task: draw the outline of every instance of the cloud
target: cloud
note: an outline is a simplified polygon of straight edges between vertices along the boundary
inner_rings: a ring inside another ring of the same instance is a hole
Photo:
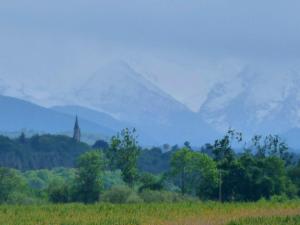
[[[266,67],[275,67],[282,64],[287,70],[291,69],[290,62],[296,62],[300,57],[300,29],[299,31],[300,17],[298,12],[300,2],[296,0],[261,1],[257,0],[248,1],[232,0],[192,0],[188,1],[174,0],[129,0],[125,1],[115,0],[104,1],[94,0],[67,0],[63,1],[55,0],[49,1],[27,0],[23,1],[11,0],[3,0],[0,6],[0,68],[9,76],[25,83],[30,83],[33,79],[37,86],[50,85],[51,89],[59,89],[71,87],[81,82],[99,68],[102,64],[115,59],[121,59],[133,64],[150,78],[166,91],[195,110],[200,107],[210,89],[216,82],[220,82],[227,77],[236,74],[243,66],[250,65],[258,66],[262,64]]]

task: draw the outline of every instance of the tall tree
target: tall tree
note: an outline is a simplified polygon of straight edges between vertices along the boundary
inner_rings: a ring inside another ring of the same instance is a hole
[[[101,151],[89,151],[79,157],[77,164],[77,169],[76,188],[76,192],[78,200],[87,203],[93,203],[98,201],[100,196],[101,186],[101,176],[103,171],[104,165],[103,155]]]
[[[24,191],[24,189],[26,189],[25,185],[21,177],[17,172],[17,171],[12,169],[6,168],[0,168],[0,203],[4,203],[8,201],[10,196],[14,193]]]
[[[179,182],[179,186],[181,190],[182,195],[184,195],[186,192],[187,174],[188,168],[192,154],[191,155],[191,150],[185,147],[184,147],[173,154],[171,160],[171,172],[172,176],[177,177],[178,175]]]
[[[196,195],[203,199],[207,199],[211,197],[215,197],[216,188],[218,183],[218,172],[216,164],[210,157],[205,154],[197,152],[195,152],[185,147],[173,154],[171,161],[171,175],[179,180],[179,186],[183,195],[187,193],[189,194]]]
[[[119,168],[122,172],[122,176],[124,181],[131,186],[133,186],[137,178],[138,173],[137,164],[139,155],[141,151],[137,141],[137,137],[135,133],[136,129],[130,130],[127,128],[121,131],[121,133],[116,136],[112,137],[109,150],[108,157],[110,162],[114,168]]]

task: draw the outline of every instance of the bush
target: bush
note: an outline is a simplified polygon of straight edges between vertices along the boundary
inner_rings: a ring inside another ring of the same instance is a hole
[[[148,190],[144,190],[144,191],[140,193],[140,197],[142,198],[144,202],[148,203],[152,203],[169,202],[176,202],[183,201],[184,199],[184,197],[177,193],[165,191],[158,191]]]
[[[102,196],[102,201],[111,203],[116,204],[128,203],[127,202],[127,201],[132,194],[134,192],[129,187],[125,186],[114,186],[109,190],[104,192]],[[132,198],[134,197],[133,195]]]
[[[288,201],[290,199],[285,195],[276,195],[272,196],[270,200],[272,201],[270,202],[276,202],[280,203]]]
[[[11,194],[15,193],[16,192],[22,192],[26,190],[27,190],[26,182],[24,180],[20,175],[18,171],[12,169],[6,168],[0,168],[0,203],[4,203],[8,201]]]
[[[27,195],[27,194],[19,192],[14,192],[9,195],[6,203],[8,204],[17,205],[30,205],[35,204],[42,203],[42,200],[40,199],[35,198]]]
[[[126,203],[131,204],[143,203],[144,202],[143,200],[137,193],[133,192],[129,195],[129,196],[126,201]]]
[[[63,183],[58,181],[53,181],[49,186],[47,190],[48,194],[49,200],[54,203],[66,203],[70,201],[71,199],[71,191],[69,185]]]
[[[108,190],[115,186],[126,186],[125,182],[123,181],[121,171],[119,170],[115,170],[117,171],[105,171],[102,177],[102,181],[104,190]]]

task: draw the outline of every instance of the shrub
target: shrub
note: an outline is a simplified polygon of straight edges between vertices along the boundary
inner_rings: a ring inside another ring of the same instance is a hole
[[[158,191],[148,190],[144,190],[144,191],[140,193],[140,197],[145,201],[143,202],[150,203],[169,202],[178,202],[183,200],[184,199],[180,194],[172,192],[164,191]]]
[[[272,196],[270,200],[272,201],[270,202],[279,202],[280,203],[288,201],[290,199],[285,195],[276,195]]]
[[[102,201],[111,203],[115,204],[119,204],[126,203],[129,198],[132,194],[133,192],[129,187],[125,186],[114,186],[109,190],[104,192],[102,196]]]
[[[17,205],[30,205],[35,204],[42,203],[42,200],[40,199],[34,198],[24,193],[18,192],[14,192],[9,195],[6,203],[8,204]]]
[[[125,182],[123,181],[121,171],[119,170],[115,170],[117,171],[105,171],[102,177],[102,181],[104,190],[108,190],[115,186],[126,186]]]
[[[4,203],[8,201],[9,200],[9,196],[15,192],[22,192],[27,189],[26,183],[20,175],[18,171],[12,169],[6,168],[0,168],[0,203]]]
[[[144,201],[137,193],[133,192],[129,195],[129,196],[126,201],[126,203],[132,204],[143,203]]]
[[[70,201],[71,199],[71,191],[69,186],[68,185],[58,181],[53,181],[49,186],[47,190],[48,194],[49,200],[54,203],[66,203]]]

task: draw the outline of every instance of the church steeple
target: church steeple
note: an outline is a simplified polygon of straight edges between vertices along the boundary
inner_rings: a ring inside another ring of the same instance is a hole
[[[81,133],[78,120],[78,118],[76,115],[76,122],[75,120],[74,130],[73,139],[78,142],[80,142],[81,137]]]

